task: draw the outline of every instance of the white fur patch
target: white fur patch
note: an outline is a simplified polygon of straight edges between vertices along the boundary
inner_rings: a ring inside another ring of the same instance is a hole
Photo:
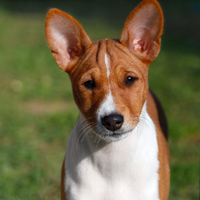
[[[107,70],[107,76],[109,79],[110,73],[110,66],[108,56],[109,55],[105,54],[105,63]]]
[[[111,90],[103,102],[100,106],[97,113],[97,119],[103,118],[103,117],[112,113],[116,111],[114,102],[113,97],[111,93]]]
[[[110,113],[116,112],[115,104],[113,98],[112,93],[110,88],[110,84],[108,90],[109,91],[108,95],[107,95],[102,103],[99,108],[97,112],[97,117],[98,121],[102,121],[100,119],[107,115],[112,114]],[[110,69],[108,56],[109,55],[105,54],[105,63],[107,70],[108,81],[109,81]]]
[[[158,149],[157,138],[154,124],[153,123],[146,110],[146,103],[143,108],[137,128],[132,131],[126,138],[117,142],[109,143],[102,141],[98,144],[94,142],[94,138],[87,135],[85,140],[78,144],[80,148],[76,148],[77,139],[80,133],[80,125],[83,119],[79,119],[75,128],[70,137],[67,149],[65,161],[66,176],[65,181],[65,188],[66,194],[68,200],[123,200],[159,200],[158,183],[159,178],[158,173],[159,164],[158,157]],[[111,99],[106,102],[111,102]]]

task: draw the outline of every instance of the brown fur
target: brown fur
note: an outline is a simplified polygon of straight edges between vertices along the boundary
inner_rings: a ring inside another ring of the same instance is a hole
[[[170,165],[169,150],[166,138],[165,137],[160,126],[159,120],[158,113],[155,102],[150,92],[148,92],[147,103],[147,110],[156,127],[157,136],[158,144],[159,151],[158,158],[160,164],[158,174],[159,172],[159,196],[161,200],[167,200],[168,198],[169,191],[170,175],[170,171],[169,167]]]
[[[69,15],[57,9],[50,10],[47,16],[45,30],[48,43],[54,58],[59,67],[68,73],[72,83],[72,88],[75,101],[81,112],[89,123],[97,123],[96,118],[96,113],[105,96],[108,94],[108,88],[110,87],[114,101],[117,106],[117,112],[123,113],[125,123],[129,124],[134,128],[138,122],[141,111],[145,101],[147,100],[147,110],[156,127],[157,137],[159,150],[158,159],[160,163],[159,170],[159,194],[160,200],[167,200],[169,191],[169,149],[160,124],[157,108],[154,99],[148,89],[148,71],[149,65],[158,54],[160,50],[161,38],[163,27],[163,16],[161,8],[156,0],[144,0],[132,12],[127,19],[124,26],[120,40],[114,40],[110,39],[97,41],[92,43],[80,24],[73,18]],[[64,185],[65,169],[63,162],[61,184],[61,199],[66,200]],[[127,76],[136,77],[137,81],[129,87],[126,86],[124,81]],[[95,81],[95,90],[90,90],[86,89],[83,84],[90,80]],[[105,53],[108,57],[110,69],[110,75],[108,79],[107,75],[107,69],[105,63]],[[150,11],[148,20],[146,18],[146,11]]]

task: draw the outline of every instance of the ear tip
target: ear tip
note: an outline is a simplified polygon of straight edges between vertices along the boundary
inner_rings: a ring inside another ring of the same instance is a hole
[[[68,14],[56,8],[51,8],[48,12],[46,18],[46,23],[52,18],[53,18],[60,15],[61,16],[66,15]]]
[[[153,3],[157,5],[159,5],[158,1],[156,0],[144,0],[141,2],[146,3]]]
[[[163,15],[163,13],[160,5],[158,1],[156,0],[142,0],[144,1],[140,4],[146,5],[147,4],[154,4],[156,7],[157,8],[159,9],[161,15]]]
[[[49,10],[46,17],[46,25],[50,24],[48,23],[55,21],[53,20],[59,18],[60,20],[62,19],[66,20],[69,20],[76,24],[80,26],[80,25],[77,20],[75,20],[72,16],[67,13],[63,12],[63,11],[56,8],[53,8]]]
[[[149,4],[157,6],[156,7],[156,8],[160,8],[158,9],[162,11],[161,7],[158,1],[156,0],[144,0],[138,5],[141,9],[141,7],[146,6]]]
[[[70,16],[66,13],[56,8],[51,8],[48,12],[46,17],[45,26],[46,30],[49,27],[53,26],[51,25],[56,26],[57,22],[61,20],[62,19],[66,18],[70,18]]]
[[[53,8],[49,10],[46,16],[46,27],[49,23],[51,18],[55,15],[59,13],[59,10],[55,8]]]
[[[150,6],[154,6],[154,10],[156,14],[157,12],[157,17],[159,17],[160,21],[161,24],[160,24],[163,28],[164,21],[164,17],[162,9],[158,1],[156,0],[143,0],[139,5],[137,8],[138,8],[138,10],[142,8],[143,6],[145,7],[149,5]]]
[[[71,19],[72,17],[68,14],[64,12],[63,11],[56,8],[52,8],[48,11],[47,15],[46,20],[48,20],[53,17],[58,16],[69,18]]]
[[[144,0],[141,2],[141,6],[149,4],[154,4],[157,8],[161,8],[161,7],[158,1],[156,0]]]
[[[56,14],[62,12],[62,11],[56,8],[53,8],[49,9],[49,10],[47,14],[47,17],[49,15]]]
[[[129,18],[131,18],[136,15],[137,12],[142,9],[149,6],[153,6],[154,9],[160,18],[160,19],[163,23],[164,19],[163,12],[161,7],[158,1],[156,0],[143,0],[131,13],[129,16]]]

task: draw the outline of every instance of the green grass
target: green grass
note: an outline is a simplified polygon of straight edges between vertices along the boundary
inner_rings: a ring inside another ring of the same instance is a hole
[[[13,13],[2,8],[0,3],[0,127],[0,199],[4,200],[41,199],[59,199],[60,191],[60,172],[68,138],[78,116],[78,112],[73,100],[70,81],[66,73],[62,72],[55,63],[47,46],[44,35],[44,28],[45,10],[42,14]],[[199,40],[190,40],[183,35],[178,37],[166,32],[164,35],[161,52],[157,59],[150,66],[149,78],[150,86],[159,97],[166,111],[169,123],[169,143],[171,155],[171,181],[170,200],[198,200],[199,174],[199,163],[200,129],[199,121],[200,105],[200,80],[200,59]],[[98,16],[93,18],[80,18],[85,30],[93,40],[104,38],[119,38],[123,26],[121,21],[117,24],[118,19],[113,19],[113,25],[103,17]]]

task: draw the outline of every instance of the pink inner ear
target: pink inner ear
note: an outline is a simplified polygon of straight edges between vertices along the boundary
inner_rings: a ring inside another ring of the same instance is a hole
[[[134,40],[133,43],[133,50],[136,51],[138,50],[142,52],[146,51],[148,49],[147,44],[148,43],[143,40]]]
[[[77,46],[69,48],[68,47],[67,51],[70,57],[70,59],[72,59],[77,56],[79,56],[81,51],[80,50]]]
[[[131,48],[131,46],[132,46],[134,51],[139,50],[140,52],[144,52],[148,50],[151,45],[152,41],[151,34],[151,30],[146,27],[139,27],[135,28],[135,29],[133,33],[133,36],[131,36],[129,47]]]

